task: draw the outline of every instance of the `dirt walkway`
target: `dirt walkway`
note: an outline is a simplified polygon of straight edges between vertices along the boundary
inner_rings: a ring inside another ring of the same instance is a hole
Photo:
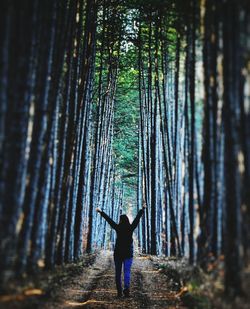
[[[0,294],[0,309],[35,309],[96,308],[129,308],[133,309],[138,308],[172,309],[177,308],[185,309],[204,308],[232,309],[237,308],[242,309],[249,308],[249,298],[237,298],[234,302],[226,300],[223,291],[222,279],[219,266],[209,275],[204,273],[200,268],[190,265],[183,259],[148,256],[135,256],[132,268],[131,289],[131,297],[117,299],[114,277],[115,272],[112,252],[100,252],[96,254],[87,254],[82,257],[81,261],[56,267],[50,271],[42,271],[21,281],[13,281],[4,294]],[[249,285],[249,271],[247,271],[243,280],[246,292]]]
[[[114,278],[114,268],[112,255],[109,253],[104,253],[101,258],[98,258],[95,264],[87,270],[69,285],[61,289],[56,298],[56,301],[49,301],[38,307],[46,309],[59,308],[73,308],[77,307],[84,308],[159,308],[186,308],[181,306],[181,302],[176,296],[176,292],[171,290],[165,276],[155,269],[150,259],[143,257],[136,257],[132,267],[131,290],[131,297],[119,299],[116,296],[116,292]]]

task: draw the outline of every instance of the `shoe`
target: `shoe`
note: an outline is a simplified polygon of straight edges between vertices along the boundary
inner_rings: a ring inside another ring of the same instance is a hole
[[[122,298],[122,291],[118,291],[117,294],[117,298]]]
[[[125,288],[123,291],[124,296],[126,297],[130,297],[130,293],[129,288]]]

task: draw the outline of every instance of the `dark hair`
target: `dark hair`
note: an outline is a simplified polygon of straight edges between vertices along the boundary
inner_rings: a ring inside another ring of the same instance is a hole
[[[120,219],[119,224],[120,226],[125,227],[130,226],[130,223],[128,218],[127,215],[120,215]]]

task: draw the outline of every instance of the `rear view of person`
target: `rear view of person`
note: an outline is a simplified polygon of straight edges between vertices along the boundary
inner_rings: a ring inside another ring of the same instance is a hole
[[[118,297],[122,297],[122,265],[124,269],[124,288],[123,292],[125,297],[129,297],[130,289],[129,291],[130,285],[130,280],[131,268],[133,260],[133,238],[132,236],[135,229],[138,225],[141,218],[144,212],[145,207],[139,211],[131,225],[128,218],[126,215],[121,215],[119,224],[115,223],[106,213],[97,208],[96,211],[100,213],[103,218],[108,222],[113,229],[115,229],[117,235],[114,253],[115,271],[116,272],[115,277],[116,281],[117,293]]]

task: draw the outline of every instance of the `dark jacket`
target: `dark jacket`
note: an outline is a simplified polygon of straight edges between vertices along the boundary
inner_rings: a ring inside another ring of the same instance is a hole
[[[124,259],[133,257],[133,240],[132,235],[135,229],[139,223],[139,221],[142,216],[144,212],[144,209],[141,209],[138,213],[132,224],[130,224],[125,228],[120,224],[115,223],[106,213],[102,211],[101,215],[110,225],[116,231],[117,235],[117,236],[114,253],[114,257],[117,258]]]

